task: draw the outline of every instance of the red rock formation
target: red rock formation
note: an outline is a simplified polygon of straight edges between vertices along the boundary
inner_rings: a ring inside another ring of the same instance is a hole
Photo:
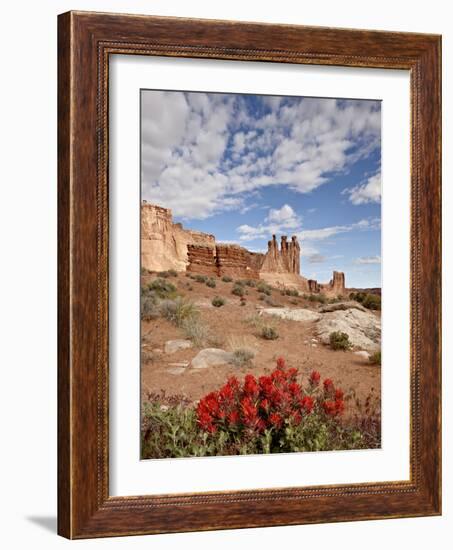
[[[259,275],[258,270],[253,267],[251,262],[252,258],[249,251],[242,247],[235,245],[229,245],[225,244],[216,246],[216,258],[217,272],[219,276],[228,275],[234,278],[259,279]]]
[[[173,223],[171,210],[143,202],[141,212],[141,240],[142,252],[141,257],[142,267],[154,271],[173,269],[214,276],[228,275],[235,278],[262,279],[280,288],[296,288],[302,292],[322,293],[330,296],[334,296],[345,293],[345,282],[344,273],[334,271],[332,280],[326,284],[321,284],[314,280],[308,280],[300,275],[300,246],[295,235],[288,241],[286,236],[282,236],[280,250],[274,234],[268,244],[267,254],[255,253],[236,245],[216,244],[214,235],[184,229],[181,223]]]
[[[190,272],[212,276],[217,276],[217,271],[216,260],[214,254],[214,249],[208,246],[187,244],[188,254],[188,262],[187,271]]]
[[[292,237],[291,242],[288,243],[287,236],[281,236],[281,246],[279,250],[275,234],[273,235],[272,240],[268,242],[268,251],[264,258],[261,271],[271,273],[300,273],[300,246],[295,235]]]
[[[141,266],[151,271],[161,271],[172,269],[179,271],[185,271],[188,264],[188,244],[208,246],[214,249],[215,243],[215,236],[204,233],[184,229],[180,223],[173,223],[171,210],[143,202],[141,209]]]

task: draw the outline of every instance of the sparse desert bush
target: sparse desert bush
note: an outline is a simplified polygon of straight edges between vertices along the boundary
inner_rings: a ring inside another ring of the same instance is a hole
[[[365,298],[362,303],[362,305],[368,309],[373,310],[381,310],[381,297],[377,295],[373,294],[367,294]]]
[[[146,321],[158,318],[160,314],[160,310],[155,297],[153,296],[143,296],[141,299],[141,319]]]
[[[265,303],[271,307],[280,307],[283,305],[272,298],[272,296],[260,295],[261,296],[265,297],[264,298]]]
[[[208,328],[200,320],[197,316],[187,318],[182,322],[181,327],[187,337],[192,341],[195,346],[199,347],[203,346],[206,341],[210,338],[210,332]]]
[[[263,301],[265,301],[266,297],[264,294],[260,294],[258,297],[258,300]]]
[[[373,310],[381,310],[381,296],[374,294],[358,291],[360,292],[354,293],[354,292],[349,295],[350,299],[357,301],[361,304],[368,309]]]
[[[147,268],[141,267],[141,275],[144,276],[149,275],[151,273]]]
[[[206,285],[211,288],[215,288],[216,287],[216,283],[215,279],[211,278],[210,278],[206,281]]]
[[[176,326],[181,327],[186,320],[198,318],[199,312],[195,305],[192,302],[181,297],[178,297],[174,300],[165,300],[161,301],[159,307],[161,316],[174,323]]]
[[[260,331],[263,325],[264,324],[263,319],[260,315],[256,314],[254,314],[249,316],[243,321],[247,324],[250,325],[256,330]]]
[[[330,334],[329,339],[330,347],[334,350],[341,350],[345,351],[351,349],[352,346],[350,342],[348,334],[340,331],[335,331]]]
[[[299,295],[299,293],[297,289],[293,289],[290,288],[286,289],[283,292],[284,295],[294,297],[298,297]]]
[[[249,287],[254,288],[257,286],[257,282],[255,280],[251,279],[246,279],[248,280],[244,280],[244,284]]]
[[[268,285],[262,281],[257,284],[257,291],[260,293],[270,296],[272,292],[272,288]]]
[[[222,307],[224,304],[225,306],[226,301],[223,297],[217,296],[215,296],[212,300],[212,302],[211,302],[214,307]]]
[[[322,294],[309,294],[307,297],[308,300],[312,302],[317,302],[323,304],[324,304],[327,302],[327,298]]]
[[[279,338],[278,331],[274,327],[267,325],[266,325],[261,328],[260,336],[264,339],[269,340],[275,340]]]
[[[152,294],[161,299],[171,299],[176,297],[177,293],[175,285],[170,282],[166,280],[161,278],[157,278],[150,283],[145,287],[145,294]]]
[[[376,351],[378,352],[373,353],[369,358],[370,363],[378,365],[381,365],[381,351]]]
[[[234,366],[241,367],[246,365],[250,363],[256,354],[255,350],[251,348],[240,348],[233,351],[233,356],[232,363]]]
[[[240,300],[240,306],[246,306],[247,302],[247,301],[245,297],[241,297]]]
[[[225,275],[222,277],[222,281],[226,283],[229,283],[233,281],[232,277]]]
[[[244,296],[245,292],[245,291],[242,285],[239,285],[236,281],[231,291],[233,295],[240,296],[240,297]]]
[[[208,277],[204,275],[203,275],[198,274],[193,277],[196,282],[201,283],[206,283],[208,279]]]

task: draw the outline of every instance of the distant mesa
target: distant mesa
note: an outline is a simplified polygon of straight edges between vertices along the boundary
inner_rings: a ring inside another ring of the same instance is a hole
[[[331,296],[339,295],[345,292],[345,280],[344,273],[335,271],[329,283],[323,284],[300,275],[300,245],[296,236],[292,236],[289,242],[287,236],[281,236],[280,248],[274,234],[268,244],[267,253],[252,252],[238,245],[217,243],[214,235],[186,229],[179,223],[174,223],[171,210],[143,201],[141,209],[141,266],[151,271],[163,271],[171,269],[181,272],[190,272],[214,276],[230,276],[234,278],[259,279],[281,288],[294,288],[302,292],[321,293]]]

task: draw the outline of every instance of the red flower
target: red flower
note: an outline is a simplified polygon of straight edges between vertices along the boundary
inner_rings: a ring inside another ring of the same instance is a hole
[[[338,389],[335,390],[335,399],[338,400],[342,400],[344,396],[344,394],[343,390],[342,390],[338,388]]]
[[[238,424],[239,420],[239,415],[238,411],[234,410],[228,415],[227,419],[229,423],[229,424],[234,425]]]
[[[337,412],[336,407],[336,405],[334,401],[332,401],[328,400],[324,402],[322,406],[326,414],[330,416],[336,416]]]
[[[275,412],[270,415],[269,420],[271,425],[277,428],[281,427],[283,420],[280,414]]]
[[[310,373],[309,381],[312,386],[316,386],[319,384],[321,376],[319,372],[317,371],[312,371],[311,375]]]
[[[282,357],[278,357],[276,362],[278,370],[279,369],[284,369],[286,367],[286,363],[284,358]]]
[[[345,405],[343,400],[341,399],[336,399],[335,402],[336,413],[337,415],[341,415],[344,411]]]
[[[294,425],[299,425],[302,420],[302,416],[298,411],[294,411],[291,415],[291,419]]]
[[[314,407],[314,401],[312,397],[310,396],[304,396],[300,402],[301,406],[308,414],[311,413]]]
[[[323,383],[324,387],[324,391],[327,393],[333,393],[334,391],[334,385],[332,379],[328,378],[326,378]]]
[[[266,412],[268,412],[270,407],[270,405],[269,400],[265,398],[265,399],[262,400],[260,404],[260,408]]]
[[[245,376],[244,385],[244,393],[247,395],[255,397],[258,395],[259,391],[259,387],[256,380],[254,376],[250,374],[249,374]]]
[[[288,386],[289,393],[293,396],[295,396],[299,394],[301,390],[301,389],[300,385],[296,382],[291,382]]]

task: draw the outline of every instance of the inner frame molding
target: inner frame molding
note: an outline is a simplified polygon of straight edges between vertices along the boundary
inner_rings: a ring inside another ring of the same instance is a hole
[[[58,197],[59,308],[58,391],[58,531],[63,537],[76,538],[370,519],[435,515],[441,514],[441,370],[440,306],[441,302],[441,222],[440,37],[432,35],[292,26],[79,12],[69,12],[59,16]],[[108,194],[108,62],[110,54],[187,57],[410,70],[411,90],[411,202],[410,359],[411,417],[410,481],[149,496],[110,497],[108,487],[108,393]]]

